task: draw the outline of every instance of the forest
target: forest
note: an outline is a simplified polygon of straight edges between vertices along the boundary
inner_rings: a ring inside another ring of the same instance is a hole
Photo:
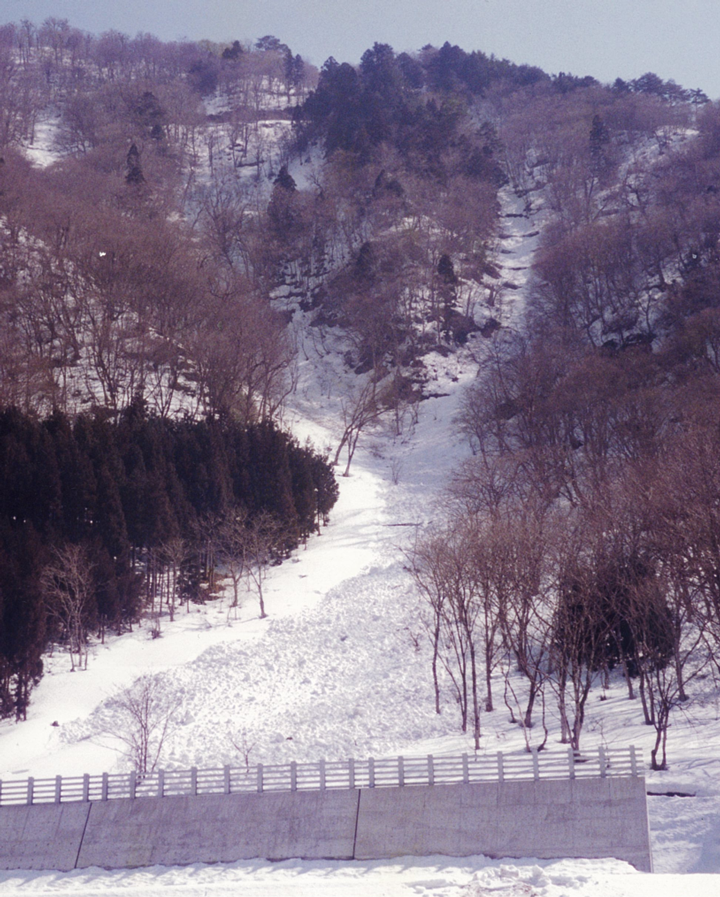
[[[140,613],[203,596],[219,557],[231,572],[228,527],[256,546],[253,570],[289,551],[326,519],[338,493],[329,459],[282,431],[283,411],[297,381],[296,323],[303,317],[319,343],[341,334],[345,368],[356,377],[335,462],[347,451],[347,475],[358,439],[382,417],[403,433],[428,395],[428,363],[471,346],[478,372],[455,425],[473,456],[455,472],[432,528],[420,536],[409,561],[421,598],[417,613],[432,647],[437,710],[447,687],[460,710],[462,727],[479,739],[481,707],[492,711],[501,680],[505,701],[526,731],[544,725],[546,700],[558,702],[565,740],[579,750],[586,702],[596,680],[619,668],[657,736],[652,765],[664,767],[669,719],[701,677],[720,674],[720,503],[718,390],[720,367],[720,108],[703,94],[650,74],[610,84],[566,73],[553,74],[447,44],[409,54],[375,43],[355,66],[330,58],[318,71],[272,35],[252,43],[163,43],[149,36],[87,35],[61,20],[0,26],[0,455],[3,547],[0,577],[0,713],[23,716],[47,646],[59,642],[82,658],[89,633],[132,625]],[[543,223],[522,321],[509,322],[505,311],[516,284],[499,276],[497,253],[510,198]],[[89,596],[75,616],[60,605],[85,588]],[[69,583],[71,569],[91,575],[87,585]]]
[[[264,617],[263,573],[325,524],[339,490],[324,454],[295,440],[281,425],[282,402],[293,386],[293,347],[282,315],[271,307],[267,289],[276,276],[278,250],[265,241],[268,213],[242,181],[228,183],[225,169],[206,171],[195,145],[208,120],[202,99],[222,84],[237,104],[232,122],[223,114],[216,130],[233,133],[233,160],[241,159],[241,144],[260,134],[259,106],[277,86],[281,120],[287,92],[301,89],[304,65],[276,41],[246,56],[237,41],[220,53],[194,45],[166,46],[149,37],[128,42],[118,34],[95,39],[59,23],[0,27],[0,547],[0,716],[25,717],[32,688],[41,680],[44,653],[59,644],[80,670],[87,665],[89,641],[131,628],[143,615],[159,637],[163,616],[172,619],[177,606],[215,597],[220,569],[238,594],[242,577],[250,577]],[[57,110],[50,164],[34,165],[26,153],[49,106]],[[241,235],[233,226],[233,213],[246,225]],[[252,252],[253,267],[242,263],[245,252]]]

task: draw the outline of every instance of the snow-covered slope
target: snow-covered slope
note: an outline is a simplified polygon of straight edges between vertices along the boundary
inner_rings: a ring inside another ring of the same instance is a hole
[[[446,701],[441,716],[434,714],[429,645],[423,636],[420,604],[402,554],[418,529],[438,515],[438,499],[447,475],[468,452],[451,426],[463,386],[472,380],[483,342],[479,335],[467,350],[428,361],[433,398],[421,402],[417,423],[407,420],[400,436],[390,420],[362,437],[349,477],[340,477],[341,497],[324,532],[269,575],[266,588],[267,620],[259,620],[256,600],[249,591],[239,610],[229,609],[230,595],[164,623],[162,638],[152,639],[149,624],[93,648],[87,672],[70,673],[70,661],[60,653],[48,659],[47,674],[34,695],[27,723],[0,722],[0,778],[110,771],[124,766],[119,744],[109,736],[107,697],[148,671],[163,675],[166,691],[181,697],[181,709],[166,747],[166,766],[240,764],[244,760],[235,745],[242,744],[250,762],[471,750],[471,739],[460,734],[457,709]],[[673,875],[647,877],[616,861],[496,862],[480,857],[461,861],[436,858],[369,863],[238,863],[231,866],[110,873],[97,870],[66,874],[0,873],[0,894],[34,894],[173,894],[403,895],[504,896],[672,894],[687,884]],[[692,894],[716,894],[720,883],[720,711],[715,693],[708,688],[707,699],[676,719],[670,734],[670,771],[647,775],[650,792],[683,792],[694,797],[649,797],[656,871],[664,873],[718,873],[692,877]],[[286,420],[301,439],[310,436],[318,447],[336,445],[341,433],[341,402],[354,377],[343,370],[340,355],[309,336],[300,311],[295,318],[300,343],[299,384]],[[505,324],[520,327],[524,289],[541,213],[529,216],[508,196],[500,244],[501,282],[506,283],[499,308]],[[642,725],[641,712],[618,681],[591,696],[584,746],[638,744],[648,759],[652,732]],[[483,717],[482,752],[523,749],[523,735],[502,707]],[[559,727],[550,707],[551,744],[557,748]]]

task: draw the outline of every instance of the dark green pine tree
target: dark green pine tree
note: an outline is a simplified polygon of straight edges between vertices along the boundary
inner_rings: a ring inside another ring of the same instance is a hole
[[[297,544],[298,523],[293,499],[292,482],[287,445],[288,437],[269,422],[260,424],[250,429],[249,434],[250,445],[251,499],[249,506],[252,515],[266,510],[285,528],[291,539]]]
[[[109,460],[101,464],[96,474],[97,482],[97,502],[93,527],[93,537],[115,558],[128,553],[130,549],[120,491],[121,481],[117,469],[111,470],[112,465]]]
[[[0,717],[14,715],[18,720],[26,718],[31,689],[39,682],[43,672],[42,655],[46,645],[46,612],[39,584],[39,577],[46,555],[39,537],[31,523],[12,527],[5,521],[0,524]]]
[[[140,153],[134,142],[128,151],[126,159],[126,172],[125,179],[127,184],[131,186],[141,186],[145,181],[140,159]]]
[[[289,445],[289,461],[292,480],[293,500],[300,537],[304,540],[315,530],[317,518],[317,498],[312,465],[312,450],[306,447],[302,447],[293,441]]]
[[[20,524],[24,521],[30,521],[38,531],[45,532],[50,524],[51,510],[57,515],[61,504],[59,477],[55,463],[52,441],[38,423],[13,408],[0,413],[0,518],[5,517],[12,523]]]
[[[316,496],[318,519],[318,524],[328,522],[330,512],[334,506],[339,496],[339,489],[333,469],[326,458],[316,453],[313,457],[313,478],[316,491]]]
[[[611,162],[609,154],[610,136],[608,129],[603,119],[598,113],[593,116],[589,139],[591,167],[594,174],[601,176],[607,172],[611,166]]]
[[[132,549],[142,548],[149,545],[150,517],[147,499],[149,485],[143,454],[137,443],[123,444],[123,462],[125,469],[121,491],[121,497],[124,513],[128,538]]]
[[[53,444],[61,492],[61,520],[56,522],[54,529],[57,537],[72,542],[77,542],[85,535],[90,509],[95,507],[97,501],[95,476],[91,459],[78,445],[73,430],[66,416],[56,411],[44,424]]]

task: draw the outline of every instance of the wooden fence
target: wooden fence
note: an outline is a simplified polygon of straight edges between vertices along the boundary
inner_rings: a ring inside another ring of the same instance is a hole
[[[573,751],[507,753],[499,752],[495,755],[474,755],[468,754],[394,758],[298,763],[182,770],[162,770],[142,777],[136,773],[91,775],[42,779],[0,780],[0,806],[109,800],[113,799],[147,797],[336,789],[351,789],[470,783],[640,775],[637,751],[632,747],[609,751],[600,748],[592,755],[576,756]]]

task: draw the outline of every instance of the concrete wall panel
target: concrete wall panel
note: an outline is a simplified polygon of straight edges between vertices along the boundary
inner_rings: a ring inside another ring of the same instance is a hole
[[[498,813],[498,793],[500,786],[493,783],[470,785],[449,785],[365,790],[361,792],[355,855],[357,859],[366,859],[412,855],[422,856],[436,853],[457,856],[465,856],[485,852],[477,846],[495,845]]]
[[[251,858],[284,859],[289,858],[352,859],[358,800],[357,791],[310,792],[218,795],[195,797],[146,798],[115,800],[93,804],[78,862],[79,868],[96,865],[109,868],[129,868],[156,864],[181,865],[196,862],[228,862]]]
[[[27,869],[69,871],[75,867],[91,805],[87,803],[74,803],[8,807],[0,809],[0,870]]]
[[[440,853],[459,857],[480,853],[495,857],[531,857],[546,858],[579,857],[593,858],[612,857],[625,860],[645,871],[651,871],[650,847],[644,782],[643,778],[554,780],[462,785],[363,791],[361,795],[355,858],[362,859]]]

